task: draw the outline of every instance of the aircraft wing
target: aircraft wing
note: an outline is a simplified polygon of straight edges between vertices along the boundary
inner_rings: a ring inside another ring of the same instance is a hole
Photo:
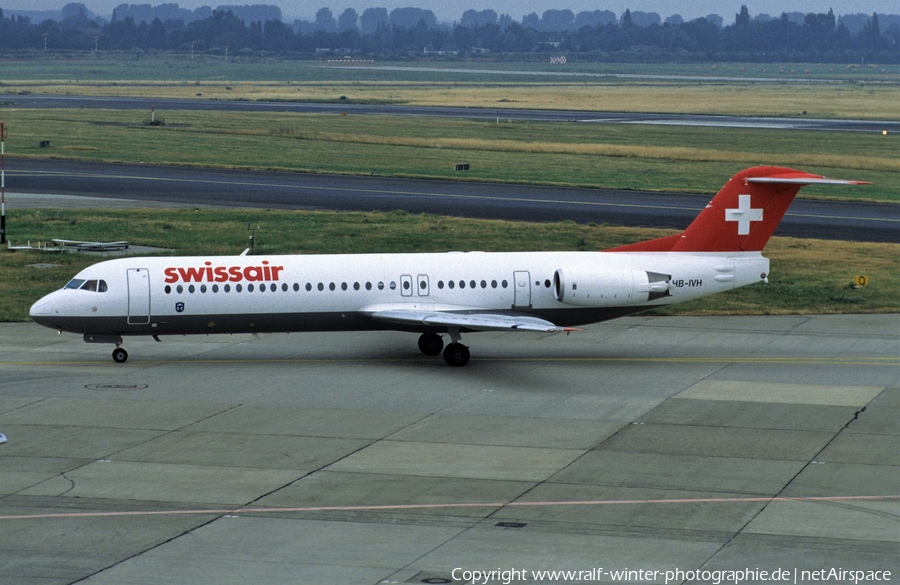
[[[574,329],[560,327],[551,322],[534,317],[488,313],[456,313],[401,309],[395,310],[378,311],[371,314],[374,319],[406,325],[419,325],[441,327],[454,327],[476,331],[524,331],[548,333],[555,333]]]

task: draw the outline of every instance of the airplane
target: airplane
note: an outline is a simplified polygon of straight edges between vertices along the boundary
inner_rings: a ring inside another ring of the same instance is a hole
[[[32,321],[55,330],[82,334],[86,343],[114,343],[113,360],[123,364],[129,355],[122,346],[124,336],[150,335],[157,341],[164,335],[365,330],[396,330],[420,333],[418,348],[424,355],[440,355],[451,366],[466,366],[471,355],[461,341],[461,334],[483,331],[571,332],[582,326],[702,297],[768,280],[769,260],[760,254],[800,188],[808,184],[858,185],[866,182],[835,180],[785,167],[759,166],[736,173],[682,233],[594,252],[468,252],[322,255],[259,255],[170,257],[131,257],[104,261],[82,270],[62,288],[43,297],[30,308]],[[451,341],[445,348],[443,335]]]

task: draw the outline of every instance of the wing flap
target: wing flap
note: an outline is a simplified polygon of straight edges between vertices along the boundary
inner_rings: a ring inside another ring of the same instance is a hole
[[[546,333],[550,332],[554,333],[570,330],[559,326],[551,322],[535,317],[489,313],[455,313],[413,310],[389,310],[373,312],[370,317],[378,320],[407,325],[420,325],[432,327],[455,327],[467,329],[474,331],[526,331]]]

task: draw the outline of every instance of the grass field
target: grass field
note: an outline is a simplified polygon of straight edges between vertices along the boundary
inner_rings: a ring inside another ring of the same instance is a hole
[[[340,66],[341,58],[312,61],[244,60],[230,61],[209,57],[193,60],[179,54],[135,59],[125,54],[93,56],[0,60],[0,103],[3,93],[70,94],[97,96],[161,97],[247,100],[336,101],[343,96],[352,102],[466,106],[475,107],[690,113],[771,116],[807,116],[831,118],[898,119],[896,104],[900,101],[900,65],[766,64],[658,64],[570,63],[561,67],[547,64],[548,57],[528,62],[465,61],[439,62],[374,63],[351,67]]]
[[[248,245],[247,223],[258,226],[256,254],[305,253],[360,253],[468,251],[580,250],[591,251],[665,235],[670,231],[578,224],[571,222],[536,224],[408,214],[404,212],[378,213],[291,212],[244,209],[240,210],[71,210],[60,213],[43,210],[18,211],[10,214],[9,225],[15,227],[16,240],[46,241],[53,238],[84,240],[127,240],[132,244],[166,247],[181,255],[238,254]],[[666,309],[656,314],[760,314],[897,312],[896,299],[900,290],[900,245],[773,238],[765,252],[772,260],[770,283],[757,285]],[[91,255],[0,251],[0,321],[26,320],[29,306],[39,297],[64,285],[79,270],[102,259]],[[858,289],[849,288],[855,275],[868,275],[871,285]],[[32,268],[35,263],[57,264],[49,268]]]
[[[900,201],[900,136],[874,134],[723,128],[545,122],[455,120],[407,117],[187,111],[157,111],[166,126],[145,126],[149,112],[122,110],[0,110],[8,129],[7,151],[8,155],[240,168],[252,168],[531,183],[714,193],[735,171],[758,164],[779,164],[835,177],[870,181],[874,184],[865,188],[814,188],[804,190],[801,195],[886,201]],[[469,163],[472,170],[464,174],[455,172],[455,163]],[[51,148],[38,148],[41,140],[51,140]]]
[[[862,66],[783,64],[638,64],[572,63],[561,68],[539,61],[507,63],[493,61],[381,63],[349,68],[320,61],[189,59],[181,54],[135,59],[128,54],[0,60],[0,115],[8,124],[8,155],[137,162],[550,184],[632,189],[715,192],[734,171],[757,164],[780,164],[836,177],[872,181],[867,189],[806,189],[800,195],[890,201],[900,200],[900,135],[570,123],[513,122],[503,119],[503,108],[563,109],[897,120],[900,115],[900,65]],[[22,110],[3,107],[2,95],[28,92],[93,96],[174,97],[191,99],[270,100],[470,106],[497,108],[497,122],[401,117],[270,114],[266,113],[158,111],[166,126],[144,127],[149,112],[88,110]],[[454,171],[456,163],[470,163],[471,171],[463,175]],[[37,148],[41,140],[51,140],[51,149]]]
[[[505,80],[412,82],[408,81],[349,81],[244,82],[225,79],[191,82],[155,81],[22,81],[6,80],[0,83],[0,106],[4,93],[228,100],[319,102],[360,103],[496,108],[501,111],[508,108],[677,113],[701,114],[896,120],[898,115],[896,105],[900,99],[900,85],[847,83],[818,85],[812,84],[683,81],[613,82],[592,80],[573,82],[566,79],[549,82],[545,79],[518,81]]]

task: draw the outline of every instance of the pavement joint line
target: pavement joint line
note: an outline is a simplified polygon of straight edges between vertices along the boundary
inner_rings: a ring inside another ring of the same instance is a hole
[[[213,509],[161,510],[130,510],[99,512],[74,512],[0,515],[0,521],[11,520],[83,518],[129,516],[202,515],[219,515],[313,512],[394,511],[439,509],[573,506],[649,505],[743,503],[820,502],[826,503],[854,501],[883,501],[900,500],[900,494],[888,495],[823,496],[793,497],[746,497],[604,500],[545,501],[486,502],[379,505],[335,506],[282,507]]]

